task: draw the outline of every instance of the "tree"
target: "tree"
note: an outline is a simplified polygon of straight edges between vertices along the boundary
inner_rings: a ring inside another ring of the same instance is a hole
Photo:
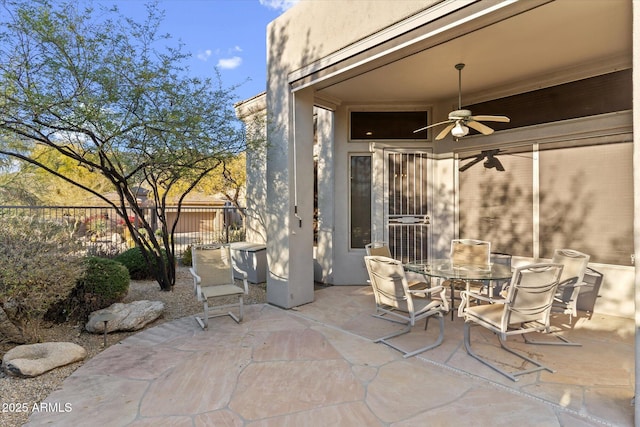
[[[42,168],[23,162],[18,169],[7,175],[0,175],[0,181],[10,181],[12,185],[12,193],[6,194],[0,191],[0,204],[35,205],[76,206],[86,204],[88,194],[84,191],[79,191],[77,186],[55,176]],[[61,155],[58,151],[43,145],[38,145],[29,155],[48,167],[97,192],[104,194],[112,190],[112,185],[101,175],[89,172],[86,168],[78,167],[77,162],[68,157]],[[18,198],[14,197],[15,203],[11,202],[8,198],[15,195],[22,196]],[[31,194],[31,199],[25,196]]]
[[[175,282],[175,253],[173,239],[177,218],[169,224],[166,212],[169,193],[175,195],[179,187],[178,217],[183,199],[212,171],[247,148],[233,109],[233,88],[223,88],[218,75],[213,79],[192,78],[183,64],[188,55],[182,52],[180,45],[172,46],[170,37],[157,34],[163,14],[154,3],[147,5],[147,19],[142,24],[120,15],[117,9],[96,9],[71,1],[61,3],[48,0],[4,0],[0,36],[0,157],[16,159],[42,169],[100,198],[116,209],[150,265],[157,265],[155,276],[162,290],[171,290]],[[38,146],[44,146],[71,160],[84,171],[106,178],[118,195],[118,201],[112,203],[99,192],[77,181],[68,168],[56,167],[36,155]],[[144,214],[146,206],[136,197],[140,186],[150,190],[159,232]],[[129,221],[128,208],[141,220],[139,225]]]
[[[246,158],[245,153],[242,153],[219,166],[209,175],[202,180],[194,189],[202,193],[209,194],[220,194],[226,198],[231,204],[237,208],[241,208],[239,200],[242,192],[246,185]]]

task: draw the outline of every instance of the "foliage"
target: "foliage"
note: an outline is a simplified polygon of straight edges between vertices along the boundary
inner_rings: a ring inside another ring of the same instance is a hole
[[[0,17],[0,126],[0,158],[11,158],[32,165],[92,194],[117,210],[148,264],[156,263],[155,278],[163,290],[170,290],[175,282],[175,251],[173,238],[183,200],[211,171],[227,163],[247,147],[233,108],[233,88],[223,88],[219,80],[190,78],[184,64],[189,55],[182,52],[180,45],[171,45],[170,37],[157,34],[163,13],[153,4],[149,5],[146,22],[139,23],[123,16],[115,9],[98,11],[74,1],[62,2],[47,0],[4,0]],[[93,176],[108,182],[116,200],[109,198],[88,184]],[[53,162],[39,147],[71,160],[72,162]],[[81,180],[68,168],[72,163],[89,175]],[[167,205],[174,203],[176,195],[179,207],[176,215],[167,215]],[[141,221],[133,225],[125,211],[126,207]],[[140,187],[150,190],[148,198],[139,197]],[[153,215],[143,215],[148,206],[155,206]],[[162,231],[159,238],[154,232],[157,228]]]
[[[77,186],[55,176],[43,169],[30,164],[21,164],[21,168],[16,175],[21,178],[28,175],[30,179],[24,184],[35,187],[34,192],[42,204],[61,206],[82,205],[87,204],[87,192],[79,191]],[[78,167],[78,162],[60,153],[52,147],[39,145],[32,150],[31,155],[44,165],[61,173],[75,181],[101,194],[111,191],[111,184],[102,176],[95,174],[83,167]]]
[[[38,340],[38,332],[45,313],[51,305],[67,297],[84,270],[80,257],[76,256],[78,252],[67,226],[51,222],[45,222],[26,217],[4,217],[0,233],[0,303],[12,321],[33,341]]]
[[[135,247],[128,250],[114,257],[113,260],[125,266],[128,271],[130,278],[134,280],[144,280],[153,279],[155,276],[154,268],[157,268],[153,262],[151,264],[146,261],[142,252],[139,248]],[[166,254],[163,258],[165,263],[168,262]]]
[[[192,246],[188,245],[186,249],[183,251],[181,261],[182,265],[190,267],[194,264],[191,263],[193,262],[192,255]]]
[[[221,194],[237,208],[241,207],[239,201],[242,192],[246,186],[246,157],[245,153],[241,153],[231,158],[226,162],[218,166],[208,175],[202,179],[193,190],[206,194]],[[178,192],[183,190],[187,187],[188,183],[178,183],[175,188]]]
[[[84,261],[85,271],[68,297],[64,300],[54,305],[46,314],[45,319],[62,323],[71,319],[85,321],[91,312],[107,307],[114,303],[119,302],[127,295],[130,281],[129,273],[124,265],[116,261],[104,258],[94,257],[87,257]]]

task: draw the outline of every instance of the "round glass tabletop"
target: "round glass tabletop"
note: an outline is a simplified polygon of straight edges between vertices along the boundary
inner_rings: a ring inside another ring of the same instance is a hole
[[[434,277],[449,279],[472,280],[503,280],[510,279],[512,275],[511,269],[507,266],[502,264],[492,263],[488,266],[474,265],[453,265],[449,259],[431,259],[429,260],[419,261],[412,263],[405,264],[405,270]]]

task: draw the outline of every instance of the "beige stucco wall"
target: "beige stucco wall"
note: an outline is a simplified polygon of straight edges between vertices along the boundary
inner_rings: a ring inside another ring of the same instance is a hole
[[[263,93],[255,97],[237,104],[235,107],[237,116],[244,122],[248,141],[251,148],[247,151],[246,162],[246,171],[247,175],[246,186],[246,220],[245,224],[246,230],[246,241],[251,242],[265,244],[267,240],[264,214],[266,210],[267,196],[266,185],[266,155],[267,151],[266,138],[266,122],[267,118],[266,107],[266,94]]]
[[[392,1],[350,0],[331,1],[327,0],[303,0],[269,25],[267,31],[267,47],[272,52],[279,51],[279,62],[287,65],[287,71],[294,71],[367,36],[381,30],[438,2],[440,0],[396,0]]]

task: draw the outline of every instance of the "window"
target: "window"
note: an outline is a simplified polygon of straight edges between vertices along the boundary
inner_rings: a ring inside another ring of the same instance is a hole
[[[632,143],[619,143],[555,149],[540,152],[540,257],[550,258],[555,248],[571,248],[589,254],[591,262],[625,265],[631,265],[631,255],[634,251],[633,244],[633,186]]]
[[[532,152],[499,154],[497,157],[504,166],[505,172],[484,168],[482,161],[459,174],[460,237],[492,241],[492,251],[510,253],[517,256],[551,258],[555,249],[568,248],[589,254],[591,262],[630,266],[633,252],[633,186],[632,143],[597,144],[580,146],[571,145],[572,141],[564,141],[562,146],[541,148],[538,154],[538,177],[533,176],[534,157]],[[536,236],[539,249],[534,253],[534,240]],[[539,210],[534,210],[534,202],[538,202]],[[461,166],[472,160],[460,161]]]
[[[531,149],[525,152],[500,154],[496,156],[506,171],[499,171],[494,168],[488,169],[484,167],[484,160],[459,173],[459,184],[460,238],[487,240],[492,243],[492,251],[509,253],[520,256],[533,257],[533,165]],[[474,159],[460,160],[461,167]]]
[[[350,248],[364,248],[371,240],[371,211],[372,177],[372,160],[371,155],[352,155],[350,158]]]
[[[404,140],[427,139],[427,131],[425,130],[418,133],[413,133],[414,130],[427,126],[427,111],[376,111],[372,112],[351,112],[350,129],[350,140],[389,140],[391,139]]]

